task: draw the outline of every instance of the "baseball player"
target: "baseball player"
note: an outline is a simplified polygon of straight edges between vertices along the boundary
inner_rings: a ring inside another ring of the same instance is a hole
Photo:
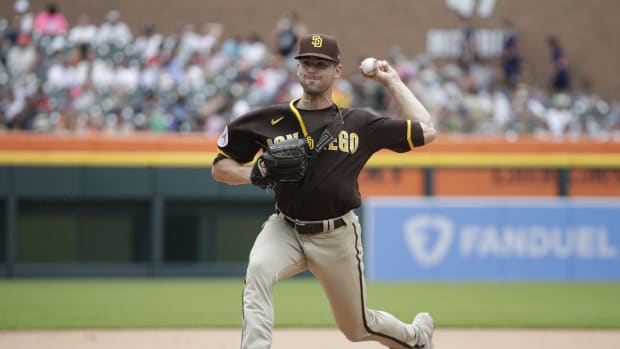
[[[364,75],[381,83],[389,92],[401,109],[404,121],[380,116],[366,110],[341,108],[332,101],[332,87],[343,71],[337,40],[327,35],[313,34],[299,38],[296,75],[303,89],[303,95],[289,103],[267,106],[250,112],[232,121],[223,132],[218,141],[218,153],[212,168],[213,179],[233,185],[251,184],[274,191],[276,204],[274,213],[267,218],[251,249],[243,293],[243,308],[242,349],[267,349],[271,346],[274,317],[272,291],[276,282],[308,270],[318,279],[326,295],[338,327],[350,341],[377,341],[390,348],[432,348],[433,321],[428,313],[418,313],[411,323],[404,323],[389,313],[368,308],[366,304],[361,226],[353,210],[362,204],[357,179],[364,165],[374,152],[384,148],[399,152],[406,152],[434,141],[436,133],[429,113],[400,79],[396,71],[386,61],[376,61],[374,73]],[[262,155],[252,162],[262,148]]]

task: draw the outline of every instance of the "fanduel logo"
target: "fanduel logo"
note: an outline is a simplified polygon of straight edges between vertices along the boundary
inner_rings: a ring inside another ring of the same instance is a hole
[[[434,266],[443,260],[449,249],[453,240],[454,230],[453,223],[445,217],[435,216],[419,215],[404,222],[404,237],[410,252],[420,265],[428,267]],[[436,240],[434,244],[429,240],[434,236]]]
[[[518,226],[496,226],[466,225],[459,230],[459,252],[462,257],[468,257],[483,258],[487,257],[506,258],[519,258],[536,259],[548,257],[553,257],[559,259],[565,259],[573,257],[580,259],[600,259],[604,260],[615,259],[619,256],[618,248],[610,244],[608,230],[603,226],[596,226],[580,225],[563,227],[557,226],[530,225]]]
[[[620,257],[620,249],[609,241],[609,232],[605,226],[578,225],[574,226],[547,226],[534,224],[517,226],[505,225],[501,226],[487,225],[465,225],[455,228],[455,223],[445,216],[419,215],[406,220],[403,226],[405,242],[413,258],[423,267],[432,267],[442,262],[455,243],[457,244],[454,254],[461,260],[474,259],[538,259],[545,258],[566,259],[570,258],[585,259],[614,260]]]

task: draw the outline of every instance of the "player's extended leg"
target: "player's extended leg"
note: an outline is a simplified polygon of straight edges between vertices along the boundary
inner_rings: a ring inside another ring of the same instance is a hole
[[[243,321],[241,349],[269,349],[271,345],[274,316],[272,297],[273,288],[277,280],[287,278],[306,270],[305,260],[299,243],[295,234],[281,218],[274,214],[269,217],[255,241],[250,253],[243,294]]]
[[[363,253],[361,237],[361,227],[356,215],[350,213],[344,216],[347,225],[323,235],[301,236],[302,243],[306,256],[309,270],[314,274],[321,284],[330,303],[337,325],[350,341],[362,341],[375,340],[391,348],[411,348],[418,344],[418,331],[410,324],[404,323],[389,313],[367,308],[363,272]]]

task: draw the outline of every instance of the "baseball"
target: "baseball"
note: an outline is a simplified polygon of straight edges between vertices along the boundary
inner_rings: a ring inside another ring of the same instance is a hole
[[[372,76],[375,75],[376,70],[375,65],[376,59],[371,57],[364,59],[361,64],[361,68],[363,73],[368,76]]]

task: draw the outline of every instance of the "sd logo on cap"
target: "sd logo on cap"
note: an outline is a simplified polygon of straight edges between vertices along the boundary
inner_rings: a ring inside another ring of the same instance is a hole
[[[299,42],[299,48],[298,55],[294,57],[296,59],[313,56],[331,60],[338,63],[340,62],[340,50],[337,41],[331,36],[320,34],[310,34],[312,35],[307,35],[301,38]]]

